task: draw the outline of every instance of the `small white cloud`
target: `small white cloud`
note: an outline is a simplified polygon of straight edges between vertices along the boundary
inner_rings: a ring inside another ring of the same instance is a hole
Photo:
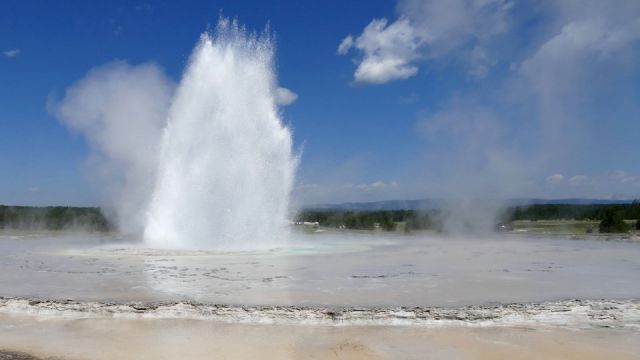
[[[295,93],[288,89],[283,87],[280,87],[276,89],[276,93],[275,100],[277,104],[281,106],[285,106],[289,105],[293,103],[298,99],[298,95]]]
[[[34,193],[40,192],[42,190],[38,187],[34,187],[36,186],[32,187],[30,187],[26,190],[29,192]]]
[[[345,38],[338,48],[338,53],[345,53],[351,46],[363,52],[363,57],[356,70],[354,76],[355,82],[381,84],[392,80],[405,79],[413,76],[418,72],[418,68],[411,62],[419,56],[416,51],[418,39],[415,37],[413,29],[408,20],[402,19],[389,24],[387,19],[374,19],[365,28],[362,34],[356,39],[349,37]]]
[[[375,182],[367,184],[367,183],[356,184],[356,185],[352,184],[348,184],[343,187],[347,188],[351,188],[360,190],[364,192],[380,191],[386,189],[394,189],[400,187],[396,181],[392,181],[388,183],[379,180]]]
[[[7,50],[3,52],[3,55],[7,57],[14,57],[19,55],[21,51],[20,49],[10,49],[12,50]]]
[[[378,181],[373,183],[369,186],[374,189],[378,189],[388,187],[386,186],[388,185],[381,181]]]
[[[568,181],[570,185],[576,186],[588,184],[590,180],[589,177],[582,175],[577,175],[572,177],[568,180]]]
[[[339,55],[340,54],[343,55],[347,53],[353,45],[353,38],[350,34],[349,36],[345,37],[340,44],[337,51]]]
[[[547,176],[546,182],[550,184],[554,184],[562,182],[564,180],[564,176],[560,174],[555,174],[548,177]]]
[[[354,76],[356,82],[370,83],[375,84],[380,84],[388,82],[392,80],[403,80],[411,77],[417,74],[418,70],[417,66],[410,65],[405,59],[399,58],[394,59],[374,60],[366,60],[361,63]]]

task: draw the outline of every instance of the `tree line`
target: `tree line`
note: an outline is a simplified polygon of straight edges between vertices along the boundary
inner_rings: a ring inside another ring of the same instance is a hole
[[[635,201],[629,204],[591,205],[564,205],[560,204],[556,205],[542,204],[523,207],[518,207],[506,210],[506,216],[510,221],[519,220],[560,220],[564,219],[585,220],[595,220],[600,221],[599,228],[599,233],[615,233],[628,232],[634,226],[636,230],[640,230],[640,201]],[[624,220],[636,220],[634,225]]]
[[[540,204],[525,206],[518,206],[506,208],[500,215],[498,221],[508,223],[519,220],[592,220],[601,222],[599,229],[601,233],[612,232],[625,232],[630,230],[632,226],[624,220],[635,220],[635,228],[640,229],[640,202],[636,201],[629,204],[600,204],[580,205],[558,204]],[[335,210],[304,210],[298,213],[296,221],[318,222],[320,226],[338,228],[370,230],[377,228],[389,231],[397,230],[398,224],[402,224],[405,231],[418,230],[441,230],[444,212],[439,210],[422,211],[410,210],[366,211],[357,211]]]
[[[629,204],[600,204],[578,205],[552,204],[539,204],[527,206],[519,206],[506,209],[505,214],[506,221],[523,220],[561,220],[565,219],[582,220],[602,220],[608,214],[614,213],[619,215],[624,219],[640,219],[640,202],[636,201]]]
[[[318,222],[321,226],[326,227],[369,230],[377,228],[388,231],[392,231],[396,229],[397,223],[404,223],[405,231],[418,230],[433,229],[440,226],[437,220],[439,212],[435,210],[426,212],[411,210],[368,211],[321,210],[306,210],[298,213],[296,221]]]
[[[108,231],[114,228],[103,214],[99,208],[89,207],[66,207],[62,206],[44,207],[16,206],[10,206],[0,205],[0,229],[34,229],[57,230],[75,228],[93,231]]]
[[[586,205],[542,204],[511,207],[504,210],[500,216],[498,221],[508,223],[518,220],[589,220],[600,221],[599,232],[625,232],[634,227],[640,230],[640,201],[627,204]],[[389,231],[397,230],[400,224],[405,231],[429,230],[442,230],[443,211],[439,210],[419,211],[415,210],[359,211],[329,210],[303,210],[297,214],[295,221],[317,222],[324,227],[370,230],[377,229]],[[94,231],[108,231],[114,228],[98,207],[65,207],[61,206],[47,207],[12,206],[0,205],[0,229],[35,229],[58,230],[70,228],[78,228]],[[635,224],[629,221],[635,219]]]

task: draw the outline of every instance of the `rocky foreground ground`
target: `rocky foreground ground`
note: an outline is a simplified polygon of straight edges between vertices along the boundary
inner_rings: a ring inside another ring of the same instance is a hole
[[[262,306],[207,304],[192,302],[155,303],[130,303],[86,302],[29,298],[0,298],[0,313],[11,314],[25,314],[49,317],[60,316],[82,318],[170,319],[211,320],[230,323],[342,325],[404,325],[427,326],[486,326],[542,324],[575,327],[601,327],[640,326],[640,300],[570,300],[539,303],[478,305],[448,308],[444,307],[331,307],[279,306]]]

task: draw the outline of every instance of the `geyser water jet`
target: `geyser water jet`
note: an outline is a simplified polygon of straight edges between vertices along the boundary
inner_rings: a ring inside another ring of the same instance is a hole
[[[251,249],[272,247],[282,243],[287,236],[287,215],[296,162],[292,154],[292,140],[290,131],[282,125],[276,100],[276,79],[274,70],[272,41],[269,36],[249,35],[234,22],[222,19],[214,35],[203,34],[192,55],[169,110],[167,124],[162,136],[155,187],[151,195],[144,232],[144,240],[152,247],[236,249]]]
[[[291,132],[282,124],[278,106],[293,102],[298,95],[277,86],[274,68],[274,48],[271,36],[249,34],[234,21],[222,18],[213,34],[204,33],[192,53],[182,79],[176,88],[156,64],[130,65],[120,60],[94,68],[82,79],[67,88],[65,97],[59,104],[51,104],[50,109],[66,126],[85,135],[90,149],[90,173],[103,194],[104,206],[113,212],[112,220],[124,235],[142,237],[149,246],[171,248],[197,248],[227,250],[267,248],[280,245],[286,238],[288,230],[287,220],[289,201],[297,160],[292,154]]]

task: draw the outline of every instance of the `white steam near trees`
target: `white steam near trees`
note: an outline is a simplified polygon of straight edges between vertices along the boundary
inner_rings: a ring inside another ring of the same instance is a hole
[[[144,213],[153,189],[162,132],[167,123],[167,113],[175,86],[157,65],[151,63],[133,66],[121,61],[115,61],[90,70],[85,77],[69,87],[63,101],[53,107],[54,114],[71,129],[80,133],[86,137],[91,149],[88,172],[100,190],[103,206],[114,211],[112,215],[122,231],[128,233],[139,233],[144,225]]]

